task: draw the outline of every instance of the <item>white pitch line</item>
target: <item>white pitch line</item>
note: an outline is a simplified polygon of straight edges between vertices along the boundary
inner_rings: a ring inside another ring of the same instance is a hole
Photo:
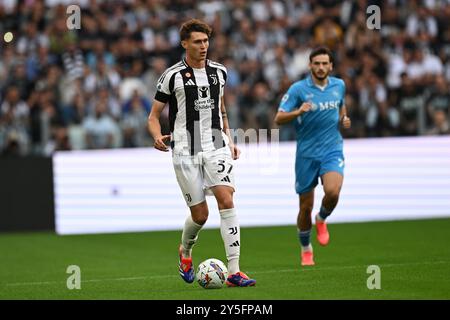
[[[151,279],[166,278],[177,277],[177,275],[160,275],[158,276],[151,276],[133,277],[111,278],[99,279],[95,279],[81,280],[82,283],[91,282],[97,282],[118,281],[127,281],[136,280]],[[46,282],[34,282],[12,283],[7,283],[4,285],[9,286],[17,286],[38,285],[46,285],[59,284],[63,284],[66,282],[62,281],[48,281]]]
[[[249,271],[249,273],[254,274],[263,274],[280,273],[314,271],[322,271],[333,270],[366,268],[370,265],[354,265],[352,266],[346,266],[324,267],[310,267],[299,269],[300,268],[292,269],[277,270],[259,271]],[[111,278],[99,279],[95,279],[81,280],[82,283],[95,282],[123,281],[143,280],[148,279],[174,278],[180,276],[173,274],[169,275],[148,276],[134,277]],[[399,267],[403,266],[424,265],[450,264],[450,261],[432,261],[434,262],[401,263],[383,264],[379,264],[379,268],[390,267]],[[62,281],[48,281],[46,282],[33,282],[11,283],[6,283],[5,286],[24,286],[43,285],[62,284],[66,283]]]
[[[367,268],[370,264],[366,265],[359,265],[347,266],[325,267],[307,267],[300,269],[286,269],[282,270],[258,271],[251,273],[264,274],[277,273],[281,272],[284,273],[299,271],[303,272],[306,271],[324,271],[331,270],[352,269]],[[421,265],[425,265],[446,264],[450,264],[450,261],[435,261],[431,262],[404,263],[384,264],[378,264],[379,268],[390,267],[406,266]]]

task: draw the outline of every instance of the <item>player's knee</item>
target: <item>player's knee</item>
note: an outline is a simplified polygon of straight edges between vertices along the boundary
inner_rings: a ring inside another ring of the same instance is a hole
[[[218,200],[218,204],[219,210],[228,209],[230,209],[234,207],[234,204],[233,199],[230,195],[229,197],[225,197]]]
[[[192,219],[196,224],[203,225],[205,224],[207,220],[209,215],[208,212],[204,213],[204,212],[201,213],[196,215],[192,217]]]
[[[196,223],[200,225],[204,225],[206,222],[208,218],[208,215],[204,215],[206,216],[201,216],[199,219]]]
[[[207,221],[209,214],[208,208],[206,204],[206,202],[204,202],[197,205],[190,207],[192,219],[195,223],[202,225]]]

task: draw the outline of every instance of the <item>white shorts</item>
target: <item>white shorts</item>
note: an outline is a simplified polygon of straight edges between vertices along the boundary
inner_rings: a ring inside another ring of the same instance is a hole
[[[233,162],[230,148],[227,146],[216,150],[205,152],[199,152],[196,156],[173,154],[173,164],[177,180],[187,204],[190,207],[205,201],[205,194],[211,194],[209,189],[214,186],[221,185],[225,185],[234,188],[234,177]]]

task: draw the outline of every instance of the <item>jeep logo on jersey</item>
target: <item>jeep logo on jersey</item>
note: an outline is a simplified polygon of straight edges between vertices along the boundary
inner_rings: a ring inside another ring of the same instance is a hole
[[[205,86],[201,86],[203,87],[198,87],[198,95],[200,99],[208,98],[210,96],[209,91],[209,87]]]

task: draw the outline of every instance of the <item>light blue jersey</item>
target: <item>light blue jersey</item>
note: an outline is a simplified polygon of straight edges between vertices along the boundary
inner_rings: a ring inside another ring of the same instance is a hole
[[[282,99],[279,106],[279,111],[290,112],[300,107],[305,102],[311,102],[312,106],[311,110],[304,113],[296,119],[297,143],[297,157],[320,159],[329,153],[337,151],[343,151],[343,140],[339,130],[339,118],[340,108],[344,105],[345,89],[345,85],[344,81],[338,78],[329,76],[327,85],[323,88],[319,88],[313,81],[310,75],[304,79],[293,84],[289,89]]]
[[[311,110],[304,113],[295,120],[295,124],[297,132],[297,148],[295,165],[296,179],[295,185],[296,191],[300,195],[313,189],[318,183],[318,178],[331,171],[344,175],[344,169],[343,140],[339,130],[339,120],[340,108],[344,106],[345,89],[345,85],[344,81],[335,77],[328,77],[328,83],[325,87],[321,88],[314,84],[310,75],[308,77],[293,84],[288,91],[283,97],[279,107],[279,111],[290,112],[298,108],[305,102],[310,102],[312,106]]]

